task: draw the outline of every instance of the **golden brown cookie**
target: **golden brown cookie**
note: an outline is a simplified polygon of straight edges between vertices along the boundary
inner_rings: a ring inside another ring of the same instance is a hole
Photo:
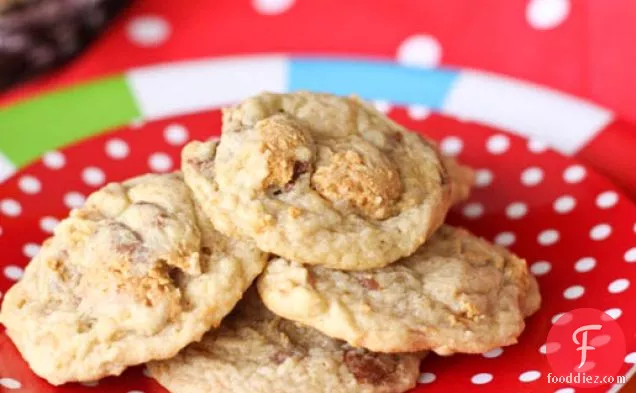
[[[267,257],[250,242],[231,239],[215,231],[193,199],[180,174],[142,176],[122,183],[112,183],[91,195],[84,207],[74,210],[56,229],[53,237],[44,242],[42,249],[27,267],[23,278],[6,293],[0,314],[0,321],[34,372],[56,385],[71,381],[95,380],[108,375],[118,375],[128,366],[171,357],[188,344],[201,338],[206,331],[219,325],[223,317],[230,312],[253,280],[264,268]]]
[[[493,245],[464,230],[444,225],[412,255],[386,267],[360,272],[345,271],[298,264],[281,258],[273,259],[258,280],[258,288],[265,305],[276,314],[317,329],[329,336],[347,341],[351,345],[379,352],[400,352],[432,350],[443,356],[457,352],[482,353],[497,347],[514,344],[524,328],[524,318],[537,310],[541,300],[536,281],[529,273],[525,261],[501,247]]]
[[[347,270],[361,270],[384,266],[415,251],[442,223],[453,199],[459,200],[467,196],[469,186],[452,186],[449,171],[434,145],[402,127],[359,99],[301,92],[288,94],[262,94],[224,111],[222,136],[217,148],[210,143],[191,143],[183,152],[183,168],[186,181],[219,230],[228,235],[250,237],[262,249],[293,260]],[[459,178],[470,181],[470,173],[451,161]]]
[[[173,393],[284,393],[288,392],[317,393],[400,393],[414,387],[419,374],[419,363],[424,354],[380,354],[353,348],[341,341],[330,338],[313,329],[301,326],[273,315],[262,304],[254,291],[248,293],[233,313],[224,320],[220,328],[207,334],[201,342],[192,344],[175,357],[164,361],[152,362],[148,365],[151,376]]]

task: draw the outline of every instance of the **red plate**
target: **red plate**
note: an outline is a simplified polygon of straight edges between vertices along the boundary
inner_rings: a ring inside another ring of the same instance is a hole
[[[578,162],[504,132],[435,115],[422,120],[412,120],[404,109],[392,109],[391,116],[408,127],[425,133],[441,141],[442,149],[477,169],[477,185],[469,201],[452,212],[449,221],[466,227],[486,238],[508,246],[526,259],[539,280],[544,301],[541,310],[530,318],[518,345],[492,351],[486,355],[458,355],[447,358],[431,356],[422,364],[421,392],[473,391],[552,392],[568,385],[547,383],[547,375],[552,371],[541,349],[555,315],[578,308],[589,307],[606,311],[617,320],[624,333],[627,350],[619,375],[626,375],[636,361],[636,311],[633,306],[636,275],[636,206],[609,182]],[[215,110],[126,128],[98,136],[67,148],[25,168],[0,187],[0,293],[4,293],[22,273],[22,268],[70,207],[81,204],[85,196],[108,181],[117,181],[149,171],[163,172],[178,168],[180,151],[186,140],[208,138],[220,129],[220,113]],[[131,368],[124,375],[89,384],[71,384],[58,388],[51,387],[32,373],[2,330],[0,334],[0,392],[107,392],[112,393],[165,392],[161,387],[142,373],[142,367]],[[612,384],[587,390],[608,391]]]

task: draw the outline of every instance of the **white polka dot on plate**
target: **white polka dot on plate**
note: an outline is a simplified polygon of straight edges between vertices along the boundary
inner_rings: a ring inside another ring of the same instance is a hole
[[[622,278],[614,281],[609,284],[608,289],[609,292],[614,294],[623,292],[624,291],[630,286],[630,283],[628,279]]]
[[[504,135],[498,134],[500,135],[495,135],[490,137],[487,141],[486,145],[487,151],[491,153],[496,155],[505,153],[508,150],[510,142],[508,137]]]
[[[567,213],[573,210],[576,205],[576,199],[569,195],[565,195],[560,197],[555,200],[553,206],[554,210],[558,213],[563,214]]]
[[[23,247],[23,253],[26,257],[31,258],[35,257],[39,251],[40,250],[40,246],[38,244],[34,243],[26,243]]]
[[[482,354],[483,357],[488,358],[494,358],[498,357],[503,353],[503,349],[498,347],[499,348],[495,348]]]
[[[435,381],[436,380],[436,376],[434,373],[426,372],[424,373],[422,373],[418,379],[418,382],[421,384],[429,384]]]
[[[596,259],[592,257],[584,257],[580,259],[575,263],[575,270],[580,273],[583,273],[588,272],[595,268],[595,267],[597,263]]]
[[[442,54],[442,49],[437,39],[429,35],[419,34],[408,37],[401,43],[397,51],[397,58],[399,63],[409,66],[429,68],[438,66],[440,62]]]
[[[261,14],[266,15],[273,15],[280,14],[286,11],[293,6],[295,0],[252,0],[252,4],[256,11]]]
[[[166,172],[170,170],[173,166],[172,159],[167,154],[163,153],[154,153],[149,157],[148,164],[152,171],[157,172]]]
[[[382,100],[375,100],[374,102],[373,100],[374,107],[380,112],[387,114],[391,111],[392,107],[390,103],[388,101]]]
[[[552,245],[558,242],[559,238],[560,238],[560,234],[557,230],[553,229],[548,229],[543,231],[538,235],[537,240],[541,245],[546,246]]]
[[[128,391],[128,393],[144,393],[143,391],[137,390],[132,390]]]
[[[6,199],[0,200],[0,212],[6,216],[12,217],[16,217],[20,215],[22,211],[22,207],[20,203],[13,199],[8,198]]]
[[[76,208],[83,206],[85,199],[84,195],[80,193],[75,191],[67,192],[64,196],[64,203],[67,207],[71,209]]]
[[[547,343],[540,346],[539,351],[542,354],[553,353],[557,351],[561,348],[561,344],[556,342],[550,342],[552,343]]]
[[[607,239],[611,234],[612,232],[612,228],[609,224],[603,223],[601,224],[595,225],[590,231],[590,238],[598,241]]]
[[[164,138],[166,142],[172,145],[178,146],[184,144],[188,140],[189,136],[188,130],[182,125],[178,124],[172,124],[167,126],[164,130]]]
[[[526,186],[535,186],[542,182],[544,177],[544,173],[542,169],[537,167],[531,167],[524,170],[521,174],[521,182]]]
[[[489,373],[480,373],[473,376],[472,375],[471,382],[474,384],[485,384],[491,382],[493,379],[493,375]]]
[[[563,174],[564,180],[568,183],[578,183],[584,179],[586,175],[586,170],[583,166],[579,165],[572,165],[565,170]]]
[[[99,168],[95,167],[88,167],[83,170],[81,175],[83,182],[90,186],[97,186],[102,185],[105,181],[105,175],[103,171]]]
[[[636,262],[636,247],[633,247],[631,248],[625,252],[624,257],[625,261],[629,263],[631,263]]]
[[[43,164],[50,169],[56,170],[65,166],[66,160],[65,156],[61,152],[55,151],[46,152],[42,157]]]
[[[544,142],[534,139],[530,139],[528,142],[527,146],[530,151],[534,153],[541,153],[546,151],[547,150],[547,146]]]
[[[105,143],[105,147],[106,153],[110,158],[118,160],[125,158],[129,155],[130,149],[128,145],[124,140],[118,138],[114,138]]]
[[[552,266],[550,262],[546,261],[538,261],[531,265],[530,269],[533,275],[538,276],[544,275],[550,272]]]
[[[615,320],[619,318],[622,314],[622,310],[619,308],[613,308],[605,310],[605,313]]]
[[[484,211],[484,207],[482,204],[475,202],[471,203],[468,203],[463,209],[463,215],[468,218],[477,218],[483,215]]]
[[[634,364],[636,364],[636,352],[632,352],[627,355],[626,355],[624,359],[625,363]]]
[[[564,298],[571,300],[577,299],[581,297],[585,293],[585,289],[583,286],[579,285],[573,285],[575,286],[568,287],[563,293]]]
[[[11,280],[16,281],[20,279],[23,276],[24,272],[23,268],[20,267],[15,265],[8,265],[4,268],[3,272],[5,277]]]
[[[530,370],[523,373],[519,376],[519,380],[522,382],[531,382],[535,381],[540,378],[541,374],[539,371],[534,370]]]
[[[456,156],[462,151],[463,147],[463,141],[459,137],[453,136],[449,136],[444,138],[441,142],[440,147],[443,153],[448,156]]]
[[[491,171],[487,169],[479,169],[475,171],[475,187],[486,187],[492,183],[494,177],[492,171]]]
[[[59,220],[53,217],[49,216],[46,216],[40,219],[40,227],[44,232],[49,233],[53,233],[55,229],[59,223]]]
[[[554,28],[560,25],[567,17],[570,11],[570,0],[530,0],[526,8],[526,20],[532,27],[538,30],[546,30]]]
[[[18,185],[21,191],[27,194],[38,194],[41,190],[41,183],[36,177],[29,175],[25,175],[21,177],[18,182]]]
[[[574,389],[569,387],[565,387],[565,388],[556,389],[554,393],[575,393],[575,391]]]
[[[514,202],[507,206],[506,210],[506,214],[508,218],[513,219],[517,219],[521,218],[527,214],[528,208],[526,204],[522,202]]]
[[[171,32],[171,28],[168,22],[164,18],[157,16],[138,16],[129,21],[126,29],[127,35],[130,40],[137,45],[143,47],[155,47],[160,45],[167,40]]]
[[[412,105],[407,108],[407,113],[410,118],[414,120],[422,120],[426,118],[430,115],[431,111],[428,107],[421,105]]]
[[[572,314],[568,313],[558,313],[553,316],[551,320],[552,324],[564,325],[568,323],[573,319]]]
[[[511,245],[516,241],[516,237],[514,233],[505,231],[507,232],[502,232],[495,236],[494,240],[496,244],[506,247],[510,246]]]
[[[596,201],[596,205],[600,208],[605,209],[613,207],[617,202],[618,200],[618,194],[614,191],[605,191],[597,196]]]
[[[14,390],[15,389],[19,389],[23,386],[22,385],[18,380],[11,378],[6,377],[2,377],[1,379],[0,377],[0,386],[5,388],[8,389]]]

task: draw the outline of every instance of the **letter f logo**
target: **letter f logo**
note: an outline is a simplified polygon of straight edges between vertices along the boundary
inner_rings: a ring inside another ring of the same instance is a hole
[[[589,346],[587,345],[588,341],[588,330],[601,330],[602,326],[598,324],[593,325],[586,325],[582,326],[575,330],[572,336],[572,339],[574,343],[581,346],[577,348],[577,351],[581,351],[581,362],[577,368],[581,368],[585,363],[588,350],[595,350],[595,347]],[[582,331],[582,342],[578,342],[577,335]]]

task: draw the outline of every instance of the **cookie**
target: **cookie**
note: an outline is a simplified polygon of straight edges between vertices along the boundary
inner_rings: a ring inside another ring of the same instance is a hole
[[[483,353],[497,347],[514,344],[524,328],[524,318],[537,311],[541,300],[535,279],[529,273],[525,262],[503,248],[476,237],[464,230],[444,225],[429,241],[412,255],[386,267],[362,272],[341,271],[315,266],[305,266],[279,258],[272,260],[258,281],[258,288],[265,305],[276,314],[317,329],[331,337],[344,340],[354,346],[380,352],[400,352],[432,350],[441,355],[456,353]]]
[[[451,195],[451,201],[453,205],[467,200],[470,195],[471,190],[474,183],[474,171],[469,167],[458,163],[454,158],[446,156],[442,158],[443,163],[447,170],[450,179]]]
[[[326,393],[399,393],[414,387],[419,374],[419,363],[424,354],[380,354],[353,348],[341,341],[330,338],[313,329],[301,326],[275,316],[264,307],[255,292],[250,291],[234,312],[224,320],[220,328],[207,334],[202,341],[192,344],[172,359],[148,363],[150,375],[173,393],[199,393],[203,392],[228,393]]]
[[[41,250],[29,264],[22,279],[5,294],[0,317],[9,335],[34,372],[55,385],[73,381],[95,380],[110,375],[118,375],[128,366],[173,356],[186,345],[201,338],[206,331],[219,325],[223,317],[230,312],[254,279],[264,268],[267,256],[248,241],[234,240],[216,232],[193,200],[180,174],[142,176],[122,183],[112,183],[88,197],[84,207],[72,211],[58,226],[53,237],[45,241]]]
[[[361,270],[384,266],[413,252],[442,224],[453,198],[461,197],[462,192],[454,192],[448,170],[434,145],[402,127],[358,99],[302,92],[282,95],[266,93],[249,99],[223,112],[223,132],[217,148],[209,144],[192,143],[183,153],[183,168],[186,181],[219,230],[228,235],[250,237],[262,249],[293,260],[347,270]]]
[[[75,56],[91,41],[96,37],[117,13],[128,4],[128,0],[0,0],[0,89],[63,63]]]

